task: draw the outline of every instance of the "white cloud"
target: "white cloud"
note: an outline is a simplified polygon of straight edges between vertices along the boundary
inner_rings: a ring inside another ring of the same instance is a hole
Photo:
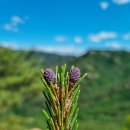
[[[129,4],[130,2],[130,0],[113,0],[113,3],[120,5],[122,5]]]
[[[114,49],[121,49],[122,47],[122,45],[120,43],[116,42],[109,42],[111,43],[106,43],[106,47],[112,47]]]
[[[105,10],[108,9],[109,5],[109,3],[105,1],[101,1],[103,2],[100,2],[100,5],[101,9]]]
[[[123,35],[123,39],[126,40],[130,40],[130,33],[127,33]]]
[[[91,42],[95,42],[98,43],[104,40],[113,39],[117,38],[117,34],[114,32],[107,32],[101,31],[103,32],[100,32],[96,34],[90,34],[88,37]]]
[[[11,23],[15,25],[19,24],[23,24],[24,22],[24,18],[22,18],[18,16],[12,16],[11,21]]]
[[[3,29],[7,31],[18,32],[19,30],[17,26],[13,26],[12,24],[4,24],[3,27]]]
[[[84,48],[80,48],[76,46],[51,46],[53,45],[47,46],[39,46],[37,45],[33,47],[34,50],[41,51],[48,53],[53,53],[61,55],[70,55],[79,56],[85,53],[86,51],[86,49]],[[20,46],[17,42],[13,41],[0,41],[0,46],[7,48],[9,48],[17,50],[17,49],[22,50],[20,49],[25,50],[29,50],[33,48],[29,47],[24,47]]]
[[[80,36],[76,36],[74,39],[75,42],[81,44],[83,41],[81,37]]]
[[[19,26],[20,24],[24,24],[26,21],[27,19],[28,21],[27,16],[22,18],[23,17],[16,16],[12,16],[9,23],[7,23],[3,25],[3,29],[7,31],[18,32],[19,30]]]
[[[6,30],[11,30],[12,28],[13,27],[9,24],[4,24],[3,28]]]
[[[1,41],[0,44],[0,46],[7,48],[17,49],[18,48],[18,44],[16,42],[12,41]]]
[[[63,36],[56,36],[54,39],[54,41],[59,42],[65,42],[66,40],[67,39]]]
[[[78,56],[84,53],[85,50],[84,50],[81,48],[74,46],[45,46],[41,47],[42,46],[38,47],[35,49],[42,51],[44,51],[50,53],[55,53],[63,55],[73,55]]]

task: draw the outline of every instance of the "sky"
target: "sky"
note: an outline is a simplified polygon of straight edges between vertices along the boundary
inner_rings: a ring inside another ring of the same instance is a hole
[[[0,0],[0,45],[5,47],[9,47],[15,49],[35,49],[40,51],[51,52],[66,55],[80,55],[84,53],[90,49],[110,50],[108,49],[117,50],[130,50],[130,0]]]

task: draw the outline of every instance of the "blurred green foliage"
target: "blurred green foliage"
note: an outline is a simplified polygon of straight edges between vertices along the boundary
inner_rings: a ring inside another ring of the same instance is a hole
[[[125,127],[126,126],[124,130],[130,130],[130,114],[128,115],[127,115],[125,123]]]
[[[0,130],[40,130],[45,128],[45,120],[42,114],[41,110],[44,104],[42,92],[43,88],[42,84],[40,80],[40,68],[50,67],[54,68],[56,65],[60,65],[66,63],[70,66],[72,65],[76,65],[80,68],[82,73],[88,72],[88,77],[81,85],[81,93],[79,103],[80,110],[79,113],[79,118],[80,130],[122,130],[124,127],[124,118],[126,114],[130,113],[130,53],[123,51],[90,51],[84,55],[80,57],[76,58],[71,56],[60,56],[52,54],[48,54],[32,50],[28,51],[21,51],[23,50],[16,51],[6,48],[1,47],[0,50]]]

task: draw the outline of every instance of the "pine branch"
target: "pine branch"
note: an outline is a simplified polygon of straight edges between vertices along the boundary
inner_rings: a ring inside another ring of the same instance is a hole
[[[45,98],[45,103],[46,107],[47,108],[42,110],[46,118],[47,128],[47,130],[77,130],[78,128],[78,124],[77,120],[78,112],[79,108],[77,106],[77,102],[79,97],[80,91],[80,85],[81,81],[85,78],[87,74],[85,73],[81,78],[80,75],[80,70],[72,65],[70,72],[66,72],[66,65],[65,65],[61,67],[61,71],[59,74],[58,70],[59,70],[57,65],[56,67],[55,74],[54,71],[52,69],[48,69],[42,70],[42,74],[41,79],[43,83],[44,87],[43,94]]]

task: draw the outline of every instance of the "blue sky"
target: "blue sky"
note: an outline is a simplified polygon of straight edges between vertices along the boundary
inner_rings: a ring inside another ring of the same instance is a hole
[[[97,49],[123,49],[130,50],[130,0],[0,0],[0,43],[2,46],[15,48],[16,49],[27,49],[34,48],[38,50],[50,52],[54,52],[62,54],[66,54],[79,55],[85,52],[86,50],[94,48]]]

